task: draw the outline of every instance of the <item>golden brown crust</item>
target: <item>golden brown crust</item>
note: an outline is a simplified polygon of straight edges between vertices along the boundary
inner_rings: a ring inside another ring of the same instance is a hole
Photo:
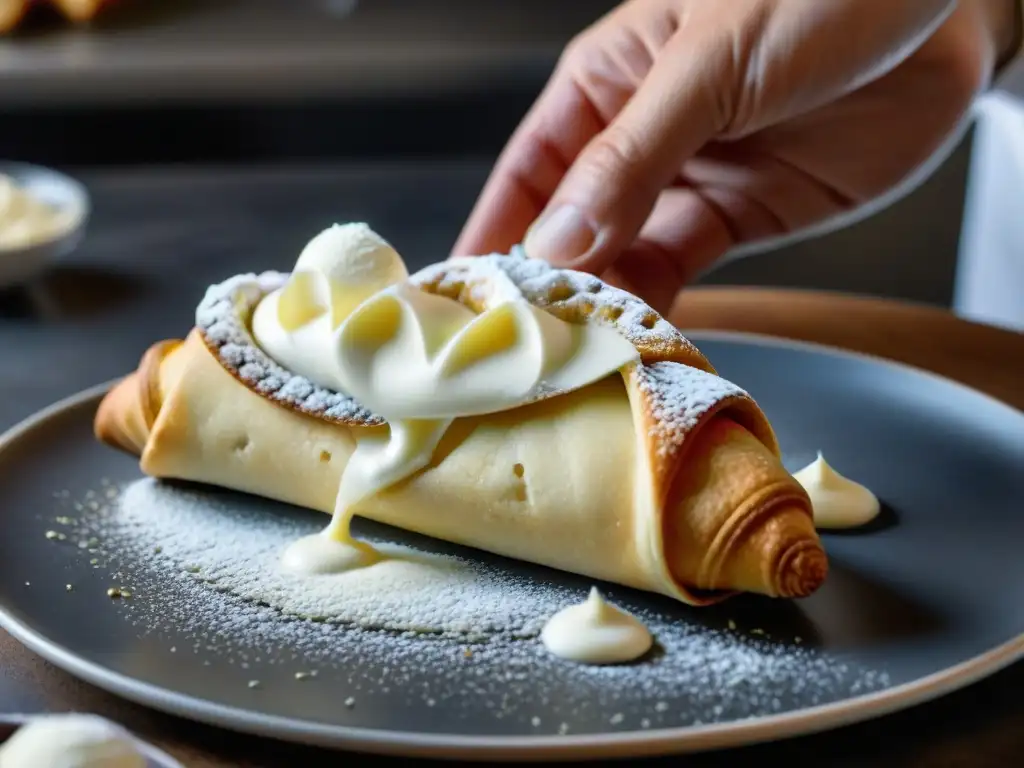
[[[670,363],[634,367],[626,373],[628,391],[636,393],[638,429],[645,435],[653,479],[655,498],[662,501],[666,498],[676,473],[685,463],[685,453],[692,447],[688,437],[699,429],[701,425],[719,416],[726,416],[748,430],[775,455],[780,455],[777,439],[765,415],[747,393],[717,376]]]
[[[160,367],[165,357],[181,344],[181,340],[164,340],[152,345],[144,354],[136,371],[120,381],[102,400],[94,420],[94,432],[97,439],[106,444],[134,455],[141,455],[160,410],[162,402],[160,380]]]
[[[774,457],[764,451],[762,442],[729,417],[729,412],[709,422],[691,436],[687,454],[675,471],[665,508],[677,511],[664,517],[667,565],[676,582],[686,587],[694,604],[705,604],[723,596],[722,590],[756,592],[774,597],[791,598],[805,597],[819,588],[827,575],[827,557],[814,528],[810,501],[805,491]],[[679,542],[685,542],[687,546],[679,550]]]

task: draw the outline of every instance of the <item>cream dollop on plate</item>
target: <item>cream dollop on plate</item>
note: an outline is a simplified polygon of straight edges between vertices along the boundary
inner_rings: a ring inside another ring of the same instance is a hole
[[[873,492],[863,485],[843,476],[827,463],[820,451],[815,461],[792,475],[804,487],[811,499],[816,527],[823,529],[843,529],[857,527],[869,523],[879,515],[881,507],[878,499]]]
[[[89,715],[69,714],[40,716],[18,729],[0,748],[0,768],[146,768],[147,761],[129,734],[117,726],[101,718]]]
[[[596,665],[623,663],[636,660],[648,652],[654,641],[647,627],[631,614],[607,602],[595,586],[585,602],[566,607],[552,616],[541,631],[541,641],[552,654],[567,660]]]

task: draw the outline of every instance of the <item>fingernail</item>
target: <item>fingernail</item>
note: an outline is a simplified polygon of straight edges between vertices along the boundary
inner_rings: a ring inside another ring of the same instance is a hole
[[[523,246],[528,257],[543,260],[553,264],[568,264],[588,252],[595,242],[595,232],[576,206],[566,204],[545,215],[532,226],[525,237]]]

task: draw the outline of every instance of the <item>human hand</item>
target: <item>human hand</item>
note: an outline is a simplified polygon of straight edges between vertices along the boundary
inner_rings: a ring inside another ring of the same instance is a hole
[[[859,205],[894,187],[933,154],[961,119],[990,74],[995,55],[990,0],[727,0],[629,0],[580,35],[567,49],[549,83],[502,153],[453,251],[455,256],[507,251],[521,241],[530,256],[598,274],[667,311],[680,288],[729,249],[743,243],[792,232]]]

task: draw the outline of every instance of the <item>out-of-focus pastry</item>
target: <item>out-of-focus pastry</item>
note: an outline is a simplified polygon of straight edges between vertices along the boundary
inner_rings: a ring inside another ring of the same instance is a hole
[[[47,6],[54,9],[70,22],[81,24],[91,21],[107,6],[111,5],[117,0],[0,0],[0,34],[10,33],[18,27],[22,20],[31,9]]]

